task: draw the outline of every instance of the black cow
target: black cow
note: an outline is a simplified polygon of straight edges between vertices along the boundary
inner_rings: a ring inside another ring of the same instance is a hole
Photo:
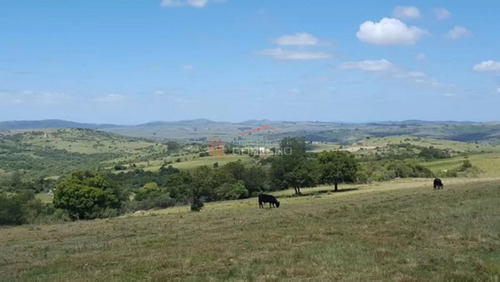
[[[432,189],[443,189],[444,186],[441,180],[442,179],[437,178],[435,180],[434,178],[433,185],[434,188]]]
[[[269,207],[271,208],[271,205],[276,207],[279,208],[280,204],[280,202],[273,196],[271,195],[261,194],[259,195],[258,196],[259,204],[259,208],[264,208],[263,204],[265,203],[269,203]]]

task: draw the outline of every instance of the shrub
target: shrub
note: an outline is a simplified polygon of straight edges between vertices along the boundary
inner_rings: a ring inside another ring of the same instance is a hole
[[[243,181],[239,181],[235,183],[225,183],[215,189],[215,193],[217,198],[221,200],[233,200],[245,197],[248,197],[248,191],[245,187]]]
[[[54,195],[54,206],[68,211],[68,212],[73,219],[85,219],[104,218],[116,213],[109,210],[111,209],[115,210],[120,208],[122,198],[117,187],[112,184],[107,178],[96,172],[92,171],[78,171],[73,173],[66,179],[57,185]]]
[[[0,194],[0,225],[17,225],[29,223],[48,223],[65,221],[69,220],[68,214],[63,210],[54,208],[52,204],[45,204],[35,198],[33,193],[24,193],[11,195]]]

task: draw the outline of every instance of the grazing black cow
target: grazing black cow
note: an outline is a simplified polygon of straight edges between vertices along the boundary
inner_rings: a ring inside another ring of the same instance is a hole
[[[269,203],[269,207],[271,208],[271,205],[276,207],[279,208],[280,204],[280,202],[273,196],[271,195],[261,194],[259,195],[258,196],[259,204],[259,208],[264,208],[263,204],[265,203]]]
[[[434,178],[433,185],[434,188],[432,189],[443,189],[444,186],[441,180],[442,179],[437,178],[435,180]]]

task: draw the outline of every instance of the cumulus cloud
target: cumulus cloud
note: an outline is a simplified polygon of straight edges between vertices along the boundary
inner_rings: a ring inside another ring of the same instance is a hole
[[[398,6],[394,8],[393,12],[393,16],[397,18],[420,18],[421,16],[420,12],[418,8],[413,6],[404,6],[406,7],[400,6]]]
[[[367,21],[360,25],[359,31],[356,33],[358,39],[369,44],[380,45],[412,45],[428,33],[426,30],[413,26],[409,26],[397,19],[391,18],[384,18],[379,22]]]
[[[310,34],[306,33],[297,33],[293,35],[285,35],[280,37],[273,41],[277,44],[279,45],[288,46],[294,45],[295,46],[308,46],[315,45],[318,43],[318,39],[314,36]]]
[[[392,78],[401,79],[405,79],[424,86],[437,88],[451,86],[442,83],[422,72],[416,71],[408,71],[384,59],[379,60],[367,60],[355,62],[346,62],[341,64],[339,68],[346,69],[354,69],[361,70],[367,73],[373,74],[377,74],[387,76]]]
[[[478,72],[500,72],[500,62],[495,61],[491,60],[487,60],[489,61],[484,61],[480,63],[473,66],[473,71]]]
[[[473,36],[473,35],[471,31],[464,27],[459,26],[455,26],[454,28],[449,31],[445,34],[445,38],[450,39],[454,39],[469,38]]]
[[[207,0],[162,0],[161,5],[163,7],[180,7],[189,6],[198,8],[202,8],[206,6],[207,5],[209,1]],[[226,2],[223,0],[211,0],[214,2]]]
[[[443,20],[451,17],[451,14],[447,9],[443,8],[434,8],[433,10],[433,14],[436,19],[439,20]]]
[[[261,51],[257,52],[258,55],[267,56],[273,57],[274,59],[283,60],[305,60],[326,59],[332,57],[330,53],[315,51],[297,51],[287,50],[280,48],[275,48],[273,49],[268,49]]]

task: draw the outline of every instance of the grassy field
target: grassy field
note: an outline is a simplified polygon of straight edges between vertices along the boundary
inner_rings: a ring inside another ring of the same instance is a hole
[[[448,159],[438,160],[421,164],[430,169],[434,172],[450,170],[458,167],[462,164],[464,160],[468,160],[481,171],[480,174],[481,177],[494,177],[500,175],[500,153],[491,153],[487,154],[477,154],[471,155],[466,158],[462,157],[457,157]]]
[[[444,179],[446,189],[433,191],[430,187],[431,179],[401,180],[371,185],[343,186],[344,192],[330,193],[330,186],[304,190],[305,196],[293,198],[291,190],[276,193],[283,205],[278,209],[259,209],[255,198],[246,200],[207,204],[205,210],[199,213],[189,213],[186,206],[105,220],[83,221],[64,224],[0,228],[0,281],[29,280],[49,281],[60,280],[84,281],[189,280],[244,280],[273,281],[287,279],[337,280],[458,281],[470,280],[497,281],[500,274],[500,178]]]

